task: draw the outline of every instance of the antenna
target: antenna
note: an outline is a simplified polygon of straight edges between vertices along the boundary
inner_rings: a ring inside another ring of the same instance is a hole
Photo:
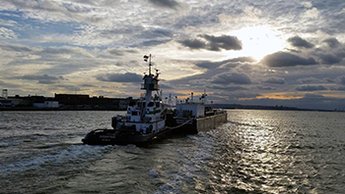
[[[150,53],[149,56],[145,55],[144,54],[144,58],[143,56],[145,62],[147,62],[148,60],[149,64],[149,75],[151,75],[151,67],[152,65],[151,60],[152,56]]]

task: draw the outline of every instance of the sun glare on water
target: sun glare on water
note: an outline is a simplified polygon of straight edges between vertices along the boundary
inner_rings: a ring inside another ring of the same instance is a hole
[[[259,61],[265,56],[272,53],[283,50],[285,47],[285,42],[283,39],[281,34],[277,31],[268,26],[252,26],[250,27],[246,27],[232,32],[233,35],[237,36],[242,43],[242,49],[237,54],[241,56],[248,56],[253,58]]]

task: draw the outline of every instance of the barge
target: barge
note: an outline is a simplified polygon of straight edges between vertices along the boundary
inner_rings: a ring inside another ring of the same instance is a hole
[[[119,144],[117,145],[133,144],[140,145],[150,143],[156,140],[163,139],[175,134],[195,134],[201,131],[213,129],[227,121],[227,112],[224,110],[214,109],[206,104],[206,92],[201,96],[198,102],[193,101],[193,93],[191,94],[191,98],[175,105],[177,106],[169,106],[163,103],[162,102],[162,93],[159,89],[159,73],[157,69],[154,75],[151,71],[151,55],[147,56],[145,54],[144,59],[149,65],[149,73],[144,75],[141,89],[145,90],[145,94],[138,101],[134,101],[128,104],[126,115],[118,115],[112,118],[112,125],[113,129],[97,129],[90,132],[82,140],[83,144],[96,145],[110,145]]]

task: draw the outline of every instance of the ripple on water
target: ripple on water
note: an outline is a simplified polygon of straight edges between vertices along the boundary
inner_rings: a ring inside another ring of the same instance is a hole
[[[28,128],[13,132],[9,130],[0,134],[1,143],[0,148],[1,159],[4,163],[0,167],[0,187],[5,191],[15,191],[19,193],[27,192],[56,193],[94,193],[98,192],[107,193],[193,193],[342,193],[345,189],[345,135],[343,114],[308,112],[261,111],[231,110],[229,114],[229,123],[223,125],[216,130],[180,138],[168,139],[153,145],[143,148],[130,145],[124,146],[95,147],[80,145],[75,145],[79,138],[97,123],[108,123],[104,118],[110,118],[113,113],[95,112],[91,114],[84,112],[60,114],[53,118],[63,124],[57,128],[49,123],[42,128],[34,127],[38,125],[36,120],[30,128],[29,119],[25,119],[25,115],[20,115],[20,119],[24,120]],[[43,136],[36,135],[29,137],[33,134],[46,134]],[[3,159],[7,157],[13,158],[11,160]],[[7,114],[6,119],[12,120]],[[52,137],[58,137],[54,141]],[[15,122],[14,126],[20,125]],[[5,126],[10,127],[11,123]],[[41,145],[36,143],[40,141]]]
[[[83,145],[71,145],[63,149],[59,149],[51,153],[37,156],[20,160],[16,162],[5,165],[0,166],[0,174],[7,175],[13,173],[18,173],[29,170],[41,168],[39,167],[43,166],[56,166],[67,163],[82,163],[83,161],[91,159],[91,157],[95,158],[98,157],[106,151],[109,147],[99,147]]]

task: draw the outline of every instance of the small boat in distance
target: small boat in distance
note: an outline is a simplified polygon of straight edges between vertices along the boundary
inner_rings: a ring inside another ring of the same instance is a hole
[[[205,101],[206,93],[203,94],[200,102],[195,102],[192,100],[187,100],[183,103],[176,104],[176,108],[173,108],[162,103],[162,94],[159,89],[159,73],[157,69],[154,75],[151,71],[152,66],[150,53],[150,56],[145,55],[143,60],[149,63],[149,72],[142,77],[144,82],[140,89],[145,90],[145,94],[137,101],[133,101],[128,105],[126,115],[118,115],[112,118],[112,125],[113,129],[97,129],[90,132],[82,139],[83,143],[93,145],[135,144],[138,145],[150,143],[154,140],[160,139],[178,133],[184,133],[188,134],[192,133],[196,133],[201,130],[212,129],[227,121],[227,115],[226,111],[214,109],[207,107]]]

